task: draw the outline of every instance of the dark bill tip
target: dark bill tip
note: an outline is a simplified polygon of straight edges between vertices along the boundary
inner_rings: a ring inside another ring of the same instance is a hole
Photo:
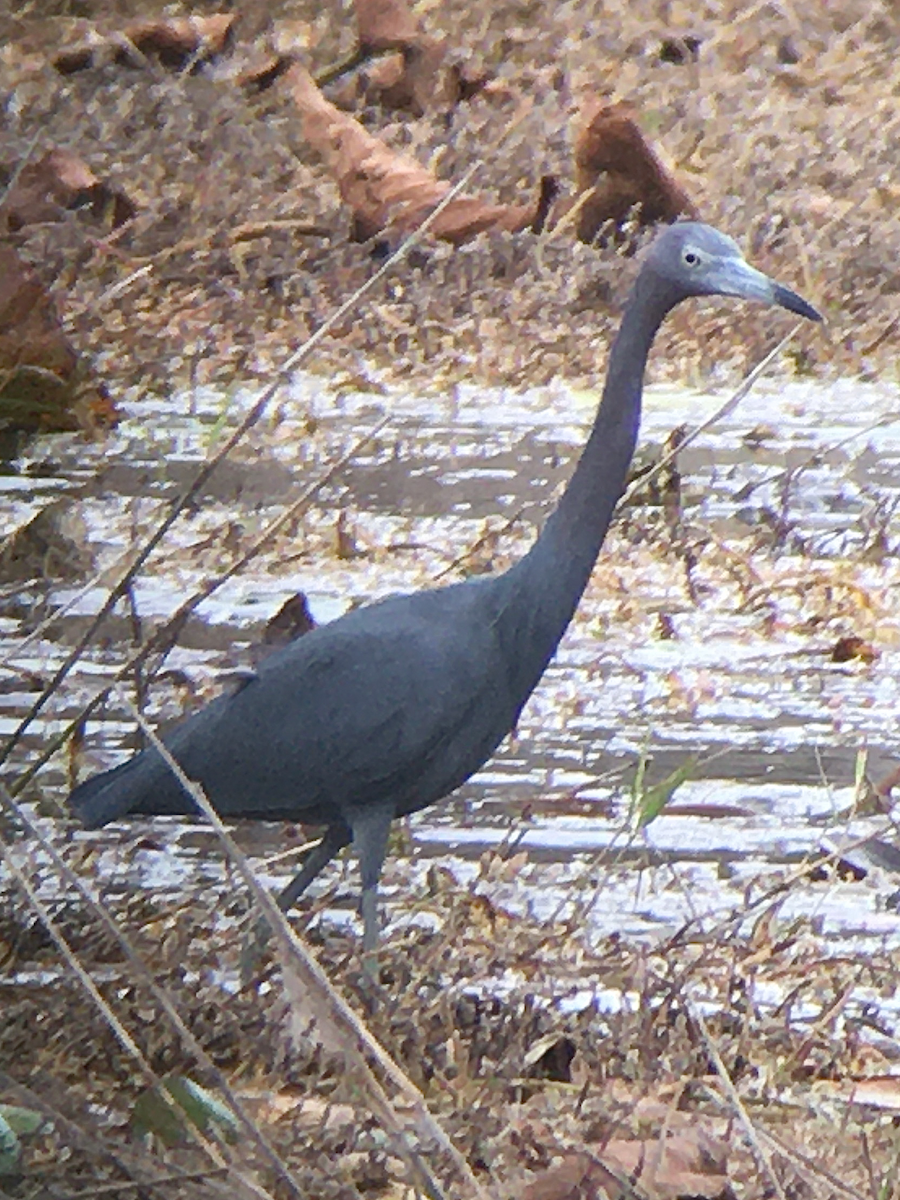
[[[773,303],[791,312],[814,321],[821,322],[824,318],[817,310],[798,294],[786,286],[775,283],[772,290],[772,297]]]

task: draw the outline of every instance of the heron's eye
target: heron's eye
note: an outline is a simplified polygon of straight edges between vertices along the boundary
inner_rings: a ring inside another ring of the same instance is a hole
[[[683,259],[684,263],[689,266],[695,266],[699,264],[699,256],[696,252],[689,250],[684,251]]]

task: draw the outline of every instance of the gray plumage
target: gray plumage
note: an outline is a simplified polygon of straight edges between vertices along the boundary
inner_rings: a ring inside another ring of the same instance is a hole
[[[330,859],[352,839],[360,856],[365,947],[375,945],[377,926],[376,893],[391,819],[425,808],[453,791],[484,764],[510,730],[553,655],[586,586],[626,479],[638,432],[643,375],[650,346],[663,318],[677,303],[691,296],[728,295],[758,300],[819,321],[819,314],[800,296],[749,267],[733,241],[705,224],[679,223],[660,233],[644,258],[611,350],[603,394],[589,439],[566,490],[530,551],[503,575],[385,599],[318,628],[271,655],[236,693],[220,696],[171,732],[164,741],[190,778],[200,781],[214,807],[223,817],[297,820],[327,826],[325,835],[278,901],[286,909]],[[85,824],[94,828],[130,813],[183,815],[195,806],[156,752],[149,749],[74,789],[69,802]]]

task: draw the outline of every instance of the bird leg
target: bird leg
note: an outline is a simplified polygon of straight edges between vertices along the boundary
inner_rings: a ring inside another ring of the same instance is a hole
[[[393,808],[354,814],[351,821],[353,832],[354,847],[359,859],[362,886],[360,906],[364,929],[363,938],[363,954],[374,951],[378,939],[379,923],[377,896],[378,884],[386,852],[390,827],[393,816]]]
[[[331,825],[326,830],[320,842],[313,847],[305,857],[300,871],[279,894],[276,901],[281,912],[287,912],[317,875],[351,840],[350,830],[345,825]],[[240,958],[240,972],[242,985],[246,986],[255,973],[261,953],[271,932],[266,920],[259,920],[246,940]]]
[[[277,903],[282,912],[288,911],[317,875],[351,840],[350,832],[345,825],[330,825],[326,830],[321,840],[305,857],[301,869],[291,882],[278,894]]]

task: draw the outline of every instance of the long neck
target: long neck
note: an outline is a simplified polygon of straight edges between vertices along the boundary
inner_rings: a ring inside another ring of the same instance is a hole
[[[499,624],[515,664],[513,686],[527,695],[536,684],[569,623],[589,579],[626,480],[639,430],[644,371],[652,341],[672,302],[642,289],[639,281],[625,311],[610,354],[602,397],[587,444],[564,492],[532,548],[504,577],[508,595]]]

